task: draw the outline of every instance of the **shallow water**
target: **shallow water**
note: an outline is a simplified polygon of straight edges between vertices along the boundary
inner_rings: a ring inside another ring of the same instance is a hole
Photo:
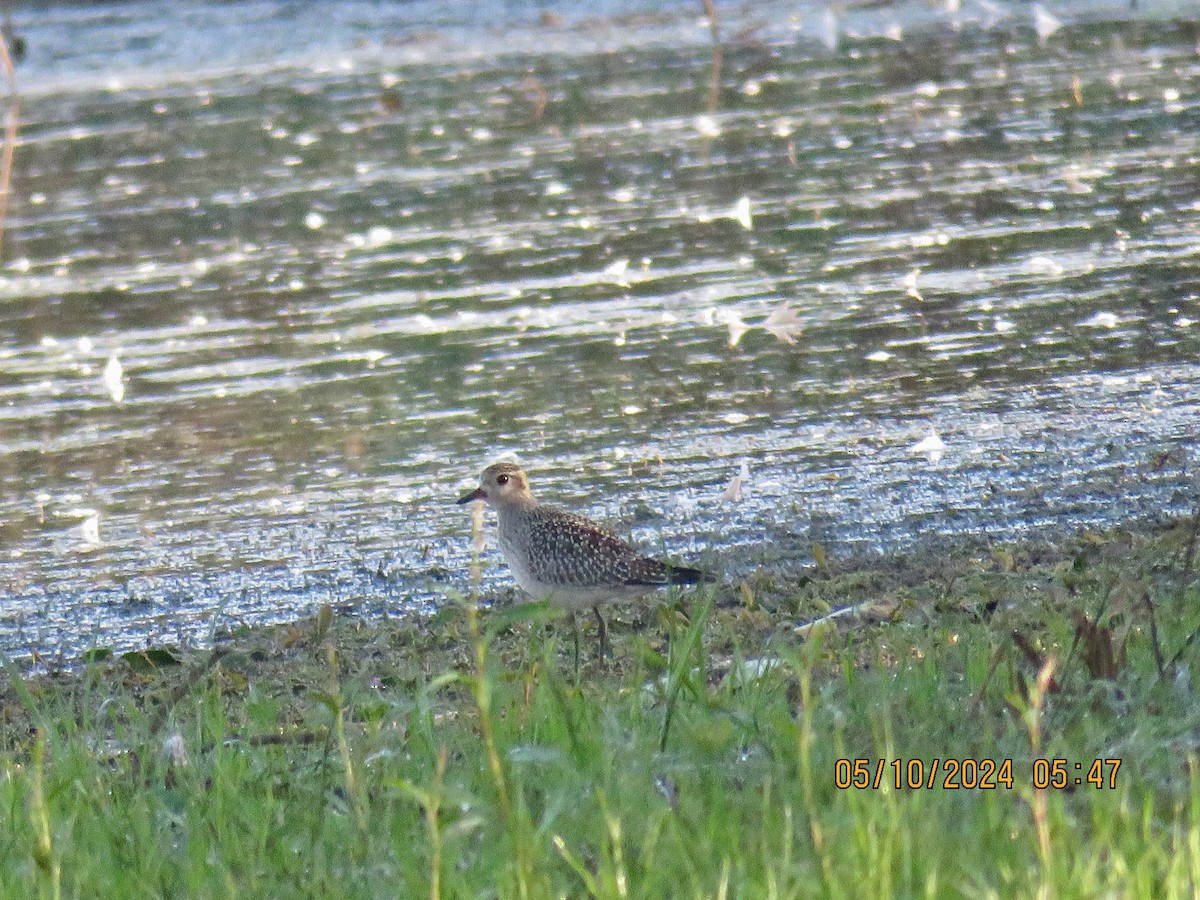
[[[139,4],[32,8],[15,16],[31,52],[21,69],[22,123],[0,296],[0,651],[70,657],[89,647],[204,641],[216,628],[302,616],[324,601],[376,617],[426,611],[469,583],[470,517],[451,502],[493,456],[512,450],[532,469],[539,494],[608,520],[643,544],[741,576],[759,565],[806,566],[814,539],[834,554],[892,551],[931,536],[986,535],[997,540],[1191,509],[1200,378],[1200,64],[1195,26],[1175,21],[1176,4],[1051,5],[1058,29],[1025,4],[964,4],[957,12],[905,2],[833,16],[821,5],[721,3],[726,50],[719,111],[708,115],[708,26],[689,8],[612,2],[538,19],[546,4],[476,7],[436,4]],[[489,565],[484,588],[508,586],[502,566]],[[744,463],[749,477],[739,501],[726,494]]]

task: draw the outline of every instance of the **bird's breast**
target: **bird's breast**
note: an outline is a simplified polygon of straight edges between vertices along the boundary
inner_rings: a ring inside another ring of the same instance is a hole
[[[546,594],[543,585],[535,575],[532,559],[532,549],[520,522],[510,515],[500,515],[498,524],[497,537],[500,551],[519,586],[538,600],[543,599]]]

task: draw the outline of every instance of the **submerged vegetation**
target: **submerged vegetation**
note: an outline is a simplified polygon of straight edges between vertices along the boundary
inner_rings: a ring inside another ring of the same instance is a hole
[[[483,609],[461,598],[430,619],[373,624],[323,611],[311,621],[224,635],[213,651],[92,659],[77,670],[23,676],[11,662],[0,696],[0,865],[4,896],[696,896],[1192,896],[1200,886],[1200,786],[1195,739],[1200,717],[1189,682],[1197,635],[1196,519],[1150,529],[1085,532],[1061,543],[957,548],[895,559],[839,561],[818,550],[819,567],[789,581],[766,576],[679,598],[613,628],[614,656],[573,667],[564,623],[539,605]]]

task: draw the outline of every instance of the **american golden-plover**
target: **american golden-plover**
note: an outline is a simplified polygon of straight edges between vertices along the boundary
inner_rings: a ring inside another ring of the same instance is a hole
[[[482,499],[496,510],[498,517],[498,545],[519,586],[535,600],[549,600],[572,612],[592,608],[597,620],[601,654],[606,648],[606,623],[599,609],[602,604],[633,601],[660,587],[716,581],[713,577],[695,568],[679,566],[648,557],[610,531],[584,517],[560,509],[539,504],[530,491],[527,474],[515,463],[501,462],[488,466],[481,475],[479,487],[459,498],[459,504]]]

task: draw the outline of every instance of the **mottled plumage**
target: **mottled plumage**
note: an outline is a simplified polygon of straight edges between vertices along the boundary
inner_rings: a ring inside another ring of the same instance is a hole
[[[675,566],[644,555],[619,536],[582,516],[538,503],[531,494],[526,474],[513,463],[496,463],[483,470],[479,487],[461,498],[459,504],[482,498],[498,512],[498,545],[519,586],[535,600],[549,599],[572,611],[593,608],[601,625],[601,641],[605,630],[597,608],[604,603],[635,600],[658,587],[714,580],[697,569]]]

